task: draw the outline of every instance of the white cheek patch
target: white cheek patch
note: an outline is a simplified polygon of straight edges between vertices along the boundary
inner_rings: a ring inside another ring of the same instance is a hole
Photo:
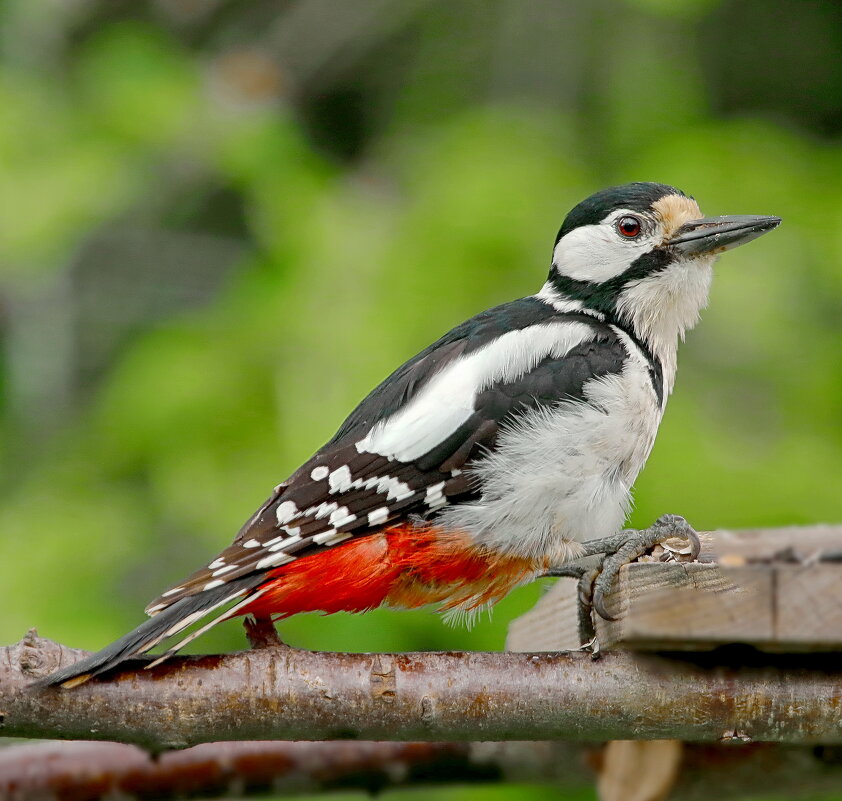
[[[566,234],[556,245],[553,256],[553,263],[557,273],[575,280],[600,283],[620,275],[630,268],[632,263],[654,246],[653,236],[645,233],[636,239],[623,240],[614,228],[614,221],[632,212],[620,212],[613,213],[599,224],[578,227]]]

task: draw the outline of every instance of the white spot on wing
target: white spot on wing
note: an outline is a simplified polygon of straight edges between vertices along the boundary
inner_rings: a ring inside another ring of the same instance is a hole
[[[339,493],[348,491],[352,486],[352,478],[350,470],[346,464],[331,472],[328,480],[331,493]]]
[[[447,501],[443,494],[443,489],[445,484],[444,480],[428,488],[425,497],[425,502],[429,507],[434,508],[445,504]]]
[[[380,476],[367,479],[359,485],[365,489],[373,489],[380,494],[386,494],[388,499],[403,500],[411,496],[414,492],[407,484],[391,476]]]
[[[397,501],[401,501],[406,499],[413,495],[414,491],[405,483],[393,477],[386,476],[378,482],[378,491],[386,490],[387,499],[392,499]],[[380,487],[385,484],[382,489]]]
[[[311,472],[311,479],[315,481],[319,481],[325,479],[330,472],[328,466],[322,465],[314,468]]]
[[[276,512],[277,520],[280,525],[291,522],[298,513],[298,509],[295,503],[291,501],[284,501],[278,505]]]
[[[161,636],[161,639],[171,636],[188,627],[193,623],[200,619],[211,611],[210,609],[202,609],[180,619]]]
[[[339,507],[337,502],[324,502],[316,506],[310,507],[304,511],[304,516],[312,516],[318,519],[322,519],[328,516]]]
[[[242,547],[248,549],[256,548],[261,546],[260,541],[252,538],[242,543]]]
[[[300,536],[293,536],[288,538],[287,538],[282,541],[271,546],[268,550],[272,552],[283,550],[294,543],[302,541]]]
[[[328,546],[337,544],[352,537],[353,535],[347,532],[336,532],[335,530],[331,530],[312,537],[315,543]]]
[[[203,590],[206,591],[221,586],[225,583],[223,579],[215,579],[210,581],[204,585]]]
[[[236,565],[226,565],[219,568],[212,572],[212,576],[216,577],[236,569]]]
[[[389,508],[384,506],[373,511],[368,514],[368,521],[369,525],[378,525],[386,522],[389,515]]]
[[[331,515],[329,521],[332,526],[339,527],[356,520],[356,514],[349,513],[348,508],[343,506],[334,511]]]
[[[275,567],[294,561],[295,557],[292,555],[284,553],[272,553],[257,562],[255,568],[259,570],[271,567]]]

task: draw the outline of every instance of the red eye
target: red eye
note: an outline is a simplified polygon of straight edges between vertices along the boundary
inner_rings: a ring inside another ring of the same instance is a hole
[[[620,218],[617,224],[617,228],[620,234],[627,238],[633,238],[639,235],[641,228],[640,220],[632,216],[625,216]]]

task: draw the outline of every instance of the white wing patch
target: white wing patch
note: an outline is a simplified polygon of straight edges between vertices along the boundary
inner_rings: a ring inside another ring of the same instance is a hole
[[[593,329],[584,323],[566,321],[536,325],[506,333],[481,348],[452,362],[429,382],[407,406],[375,426],[356,446],[359,452],[374,453],[404,462],[410,462],[429,452],[457,430],[473,414],[476,396],[496,382],[513,382],[531,370],[546,357],[563,358],[573,347],[593,337]]]

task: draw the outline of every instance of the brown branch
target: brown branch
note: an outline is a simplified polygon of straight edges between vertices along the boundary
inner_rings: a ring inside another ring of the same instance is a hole
[[[205,744],[153,757],[135,746],[112,743],[53,742],[0,749],[0,797],[24,801],[96,801],[114,798],[163,801],[188,797],[245,796],[270,792],[276,795],[311,793],[350,788],[374,792],[396,787],[437,783],[511,781],[550,782],[559,787],[580,788],[593,782],[593,769],[598,769],[603,779],[611,769],[599,747],[560,742],[431,743],[337,742],[225,742]],[[677,782],[670,795],[671,801],[715,797],[722,801],[760,794],[789,801],[804,794],[837,789],[842,775],[842,761],[829,750],[767,744],[736,747],[703,745],[684,746],[678,757]],[[639,757],[632,768],[635,788],[645,786],[652,771]],[[606,798],[631,798],[629,777],[620,777],[624,782],[618,793]],[[635,743],[643,748],[661,743]]]
[[[149,671],[130,667],[106,680],[95,680],[73,690],[32,689],[32,680],[81,655],[32,634],[16,645],[0,650],[0,735],[60,739],[97,739],[133,743],[158,751],[221,740],[291,740],[354,739],[446,741],[556,739],[581,740],[669,738],[713,742],[732,737],[743,740],[833,744],[842,742],[842,670],[834,656],[779,657],[777,666],[747,664],[745,657],[734,665],[676,659],[611,651],[595,662],[587,654],[459,653],[364,654],[310,652],[283,647],[214,656],[178,658]]]
[[[472,764],[467,744],[388,743],[226,742],[205,744],[153,757],[136,746],[115,743],[57,742],[0,749],[0,797],[24,801],[49,798],[53,801],[92,801],[103,798],[168,800],[188,797],[241,796],[266,793],[317,792],[346,786],[374,791],[416,781],[495,780],[499,774],[492,765]]]

